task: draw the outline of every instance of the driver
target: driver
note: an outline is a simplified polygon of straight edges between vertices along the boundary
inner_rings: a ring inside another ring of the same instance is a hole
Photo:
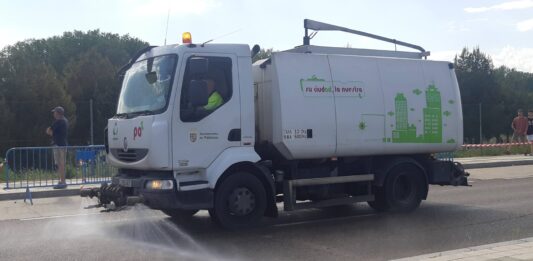
[[[213,111],[224,103],[224,101],[222,97],[215,87],[215,83],[213,79],[206,79],[207,85],[207,89],[209,97],[208,98],[208,102],[203,108],[208,111]]]

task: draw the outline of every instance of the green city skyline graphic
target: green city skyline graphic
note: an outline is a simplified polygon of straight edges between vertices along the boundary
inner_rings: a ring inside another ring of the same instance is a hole
[[[395,100],[395,112],[389,112],[389,116],[395,116],[395,127],[392,131],[392,138],[386,139],[387,142],[398,143],[442,143],[442,115],[441,94],[434,84],[430,84],[425,91],[426,106],[423,110],[423,130],[422,134],[417,136],[417,129],[415,124],[409,123],[408,116],[410,111],[414,112],[415,110],[409,108],[406,96],[402,93],[397,93]],[[421,91],[417,89],[419,91],[413,92],[417,95],[421,95]]]

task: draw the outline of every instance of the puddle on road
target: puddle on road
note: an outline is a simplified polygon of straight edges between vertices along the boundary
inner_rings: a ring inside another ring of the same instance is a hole
[[[86,213],[86,215],[64,218],[58,218],[47,220],[41,236],[45,240],[68,240],[72,242],[80,241],[84,244],[94,242],[102,243],[109,242],[109,245],[116,246],[122,250],[132,250],[140,255],[149,257],[153,260],[235,260],[235,257],[228,258],[216,253],[200,243],[182,229],[169,218],[161,215],[156,210],[152,210],[143,205],[137,205],[124,211],[98,214],[91,214],[95,212],[84,208],[97,202],[84,197],[80,206],[80,214]]]

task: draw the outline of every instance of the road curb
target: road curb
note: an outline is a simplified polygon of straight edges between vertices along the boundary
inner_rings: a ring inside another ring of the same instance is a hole
[[[484,168],[505,167],[515,166],[528,165],[533,165],[533,160],[523,160],[521,161],[511,161],[505,162],[507,161],[499,162],[493,162],[473,163],[464,163],[462,164],[465,169],[475,169]]]
[[[38,198],[64,197],[80,195],[80,188],[73,188],[69,189],[48,190],[36,191],[31,191],[31,195],[33,199]],[[6,193],[1,193],[0,196],[0,201],[17,200],[21,200],[25,199],[27,193],[23,192],[14,192],[12,193],[8,192]]]
[[[61,197],[79,195],[79,189],[64,189],[60,190],[53,190],[39,191],[31,192],[32,198],[42,198],[57,197]],[[14,193],[10,193],[0,194],[0,201],[11,200],[20,200],[25,198],[27,193],[23,192],[16,192]]]
[[[531,260],[529,259],[525,259],[513,258],[513,255],[517,255],[524,254],[521,252],[513,253],[513,251],[519,251],[525,247],[519,247],[521,244],[533,242],[533,237],[521,239],[501,242],[458,249],[446,251],[444,251],[397,259],[393,259],[392,261],[406,261],[429,260],[460,260],[470,258],[476,258],[476,260]],[[483,253],[483,251],[491,250],[493,248],[501,248],[496,251],[492,250],[492,252],[509,252],[509,255],[504,255],[499,258],[491,255],[491,253]],[[510,259],[505,259],[505,257],[510,257]]]

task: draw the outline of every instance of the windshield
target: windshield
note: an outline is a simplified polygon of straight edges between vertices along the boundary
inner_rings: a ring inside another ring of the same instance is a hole
[[[127,114],[143,112],[146,113],[156,113],[161,112],[166,108],[170,95],[177,57],[176,55],[165,55],[151,58],[134,63],[125,75],[118,103],[117,114]]]

